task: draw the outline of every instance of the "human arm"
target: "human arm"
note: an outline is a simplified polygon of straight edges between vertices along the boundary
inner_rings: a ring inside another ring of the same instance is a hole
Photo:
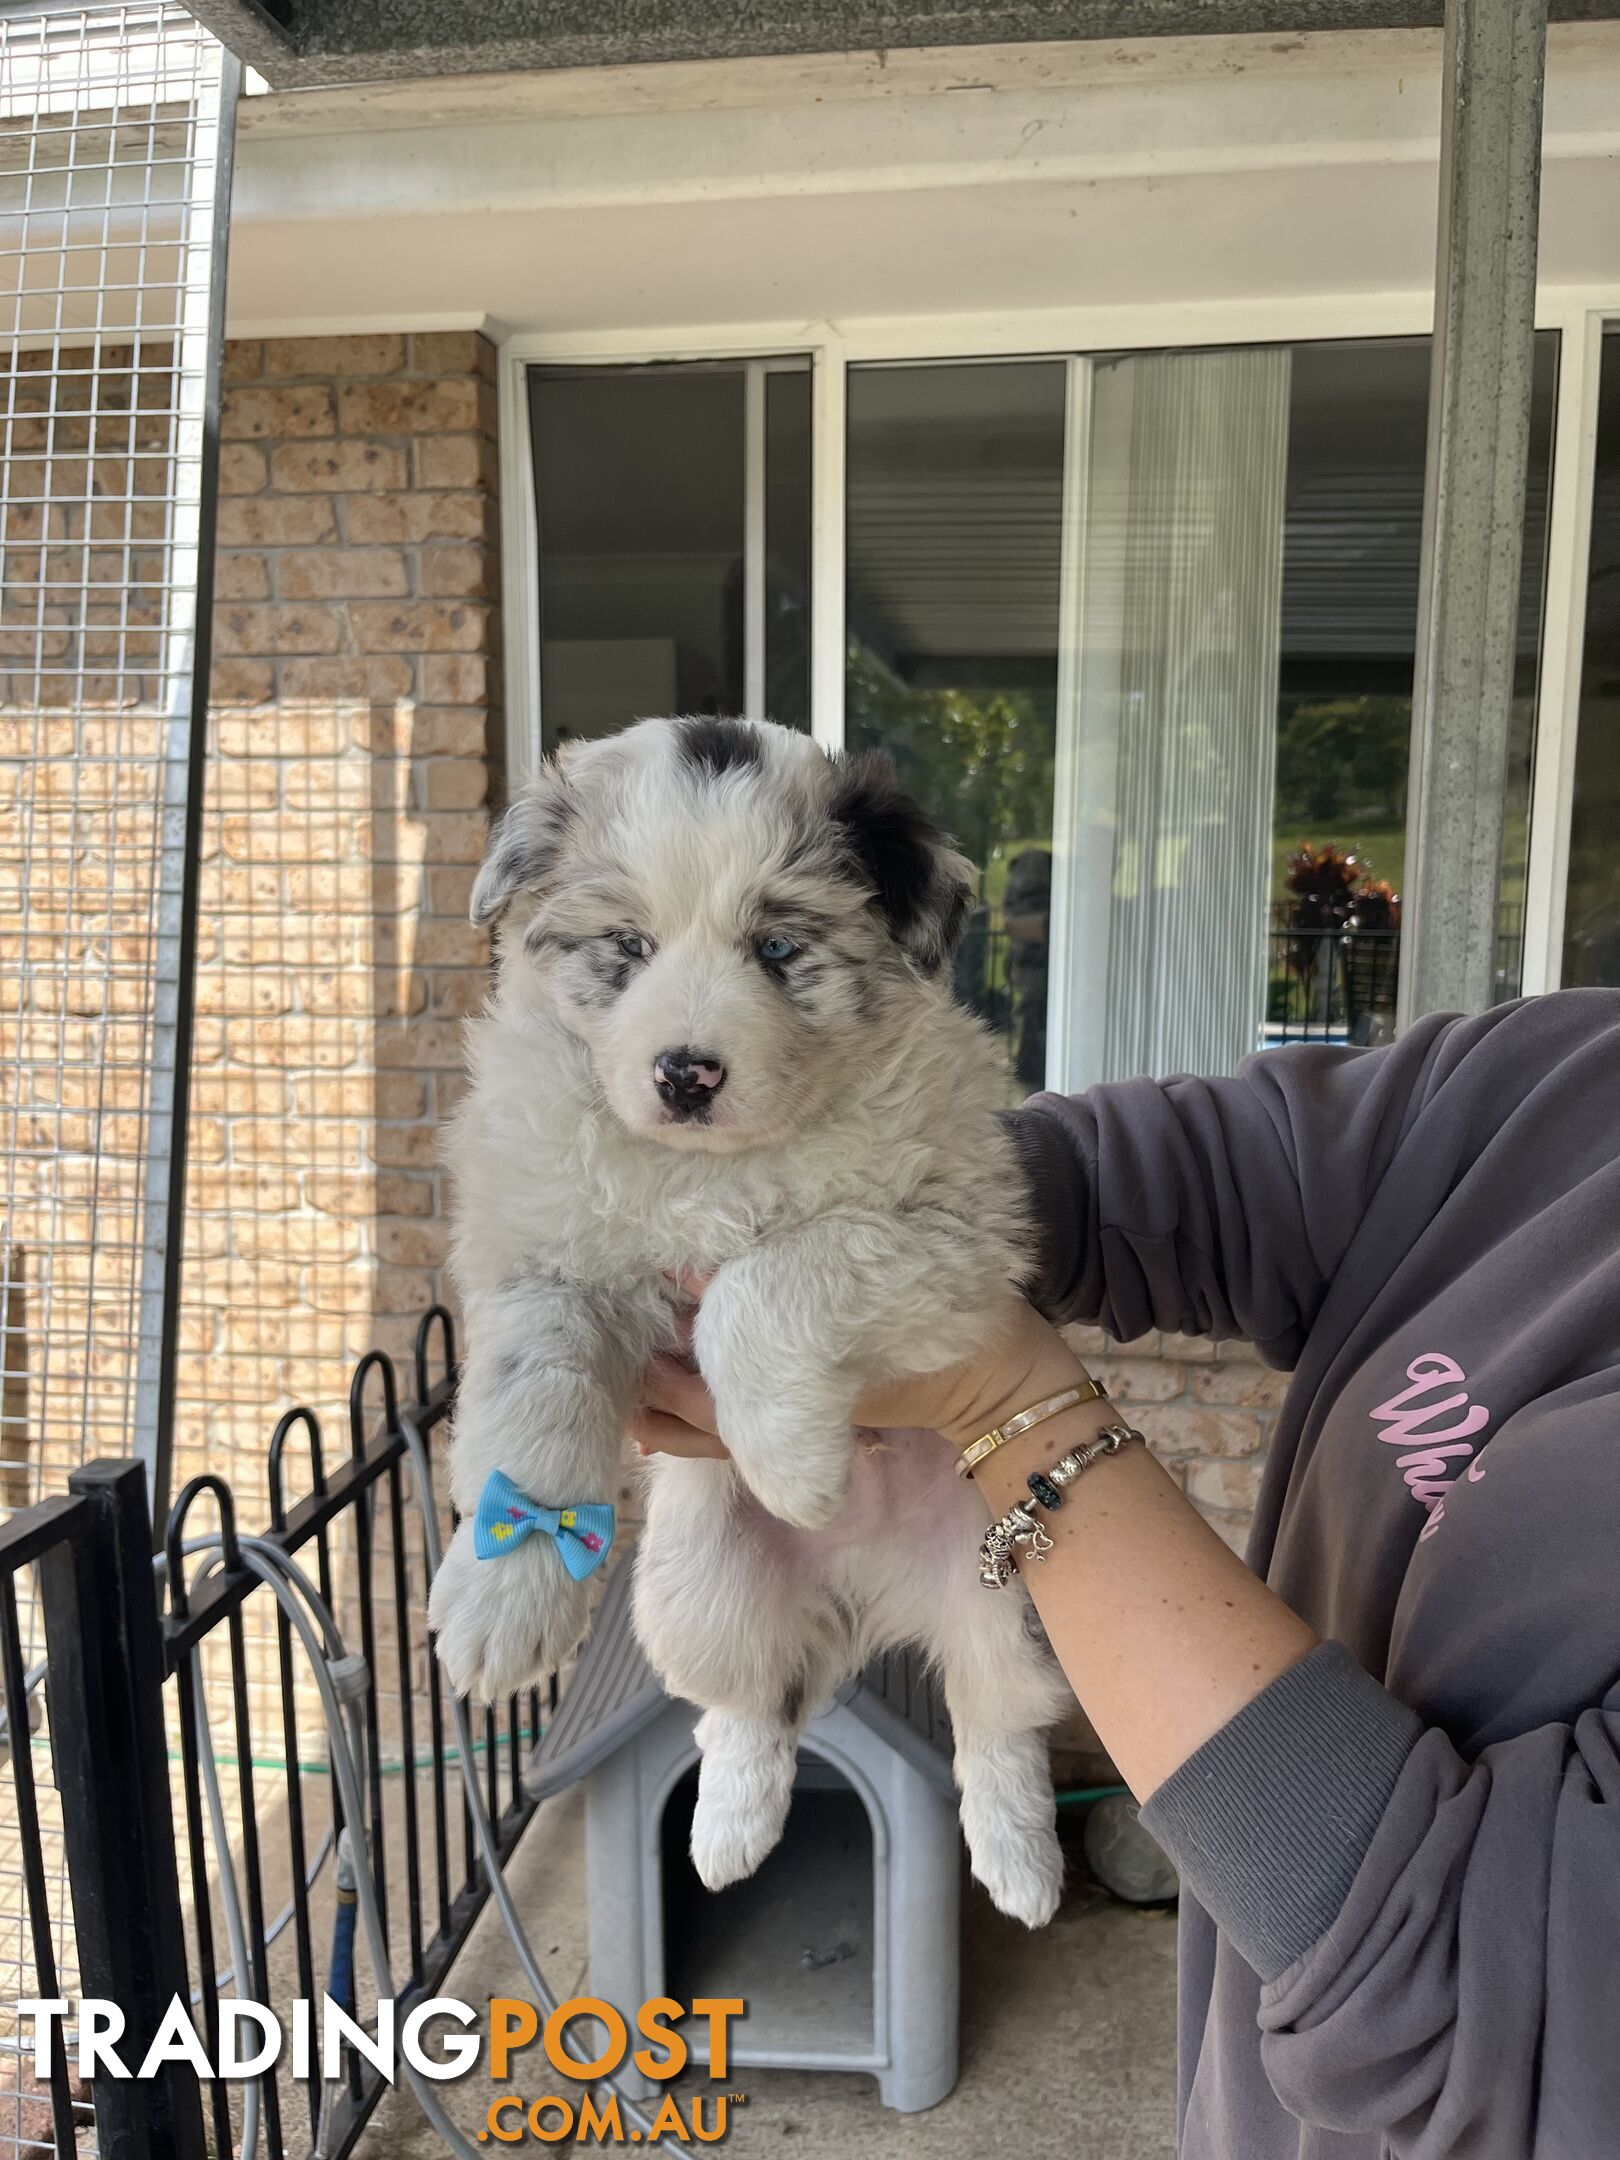
[[[1396,2160],[1578,2160],[1603,2150],[1620,2109],[1620,1979],[1620,1651],[1612,1554],[1620,1542],[1609,1397],[1561,1417],[1560,1468],[1576,1495],[1560,1502],[1562,1567],[1509,1600],[1458,1587],[1455,1569],[1525,1541],[1530,1511],[1560,1483],[1546,1474],[1545,1431],[1499,1440],[1491,1472],[1452,1511],[1495,1509],[1451,1563],[1443,1538],[1424,1548],[1428,1578],[1403,1613],[1398,1645],[1413,1668],[1432,1672],[1467,1619],[1466,1668],[1498,1676],[1476,1726],[1423,1718],[1336,1644],[1322,1643],[1216,1539],[1145,1450],[1131,1447],[1085,1471],[1049,1523],[1053,1552],[1020,1571],[1078,1696],[1190,1889],[1261,1978],[1261,2058],[1282,2103],[1310,2124],[1386,2137]],[[872,1424],[935,1424],[959,1448],[1004,1415],[1071,1382],[1079,1369],[1060,1340],[1030,1320],[1019,1352],[863,1397],[858,1414]],[[1108,1414],[1093,1404],[1048,1420],[990,1457],[975,1476],[989,1514],[1021,1495],[1024,1477],[1096,1431]],[[653,1418],[712,1423],[699,1377],[667,1370],[655,1379]]]
[[[1132,1449],[1088,1473],[1072,1502],[1048,1519],[1055,1550],[1042,1565],[1026,1565],[1023,1575],[1061,1664],[1126,1782],[1143,1798],[1267,1683],[1313,1647],[1313,1633],[1230,1552],[1145,1449]],[[864,1394],[855,1413],[862,1424],[932,1426],[958,1451],[1005,1416],[1086,1379],[1085,1371],[1067,1344],[1028,1307],[1021,1304],[983,1356],[944,1372],[890,1383]],[[645,1450],[717,1452],[719,1420],[701,1376],[662,1360],[645,1376],[643,1405],[631,1423],[632,1435]],[[1025,1476],[1093,1437],[1116,1413],[1094,1400],[1056,1415],[989,1457],[973,1479],[994,1514],[1026,1495]]]

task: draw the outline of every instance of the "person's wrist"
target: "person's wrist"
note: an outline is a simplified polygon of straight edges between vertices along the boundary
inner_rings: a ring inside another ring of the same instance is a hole
[[[1001,1427],[1018,1414],[1070,1389],[1086,1389],[1093,1383],[1084,1365],[1055,1331],[1043,1329],[1044,1340],[1038,1339],[1001,1361],[985,1373],[982,1386],[953,1419],[946,1436],[961,1453],[987,1432]]]

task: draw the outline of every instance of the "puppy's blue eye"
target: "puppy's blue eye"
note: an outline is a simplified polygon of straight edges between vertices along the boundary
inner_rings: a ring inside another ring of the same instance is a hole
[[[777,965],[783,964],[795,956],[801,948],[786,935],[776,934],[761,939],[756,947],[759,958],[768,964]]]
[[[647,939],[638,933],[628,932],[616,935],[615,941],[619,952],[629,959],[643,959],[648,957],[650,949]]]

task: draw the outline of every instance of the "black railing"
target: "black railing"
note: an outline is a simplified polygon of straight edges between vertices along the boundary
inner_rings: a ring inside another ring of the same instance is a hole
[[[298,1996],[318,2010],[339,1960],[322,1969],[321,1944],[341,1899],[320,1877],[346,1828],[336,1779],[327,1764],[303,1762],[293,1630],[278,1599],[274,1634],[248,1635],[270,1594],[254,1546],[302,1566],[364,1662],[350,1667],[365,1735],[364,1848],[382,1915],[397,2003],[434,1994],[489,1895],[447,1721],[444,1691],[425,1627],[428,1529],[406,1494],[413,1471],[407,1427],[426,1441],[448,1415],[455,1383],[452,1321],[435,1307],[417,1331],[414,1400],[401,1410],[392,1363],[378,1351],[359,1361],[351,1389],[349,1449],[329,1471],[317,1418],[299,1408],[278,1423],[268,1447],[269,1527],[258,1540],[240,1537],[232,1488],[212,1473],[190,1480],[166,1523],[163,1565],[155,1570],[142,1469],[135,1463],[95,1463],[72,1475],[69,1491],[0,1525],[0,1637],[15,1809],[38,1995],[105,1996],[126,2012],[123,2060],[140,2059],[176,1994],[187,2000],[214,2062],[226,1987],[276,2009],[274,1941],[291,1926]],[[225,2160],[239,2149],[244,2088],[172,2063],[154,2080],[93,2080],[98,2149],[142,2160]],[[318,2129],[325,2160],[345,2160],[387,2086],[380,2071],[353,2052],[339,2089],[312,2074],[302,2093],[274,2073],[258,2079],[260,2148],[273,2160],[308,2151]],[[41,1832],[16,1576],[38,1566],[48,1662],[47,1698],[78,1968],[78,1989],[58,1985],[61,1924]],[[534,1688],[481,1718],[482,1789],[503,1867],[533,1811],[521,1781],[527,1747],[541,1728],[542,1692]],[[207,1655],[229,1693],[235,1824],[227,1824],[198,1670]],[[69,2160],[86,2107],[56,2046],[48,2096],[56,2153]],[[246,1973],[222,1970],[220,1915],[233,1905],[240,1870]],[[268,1689],[279,1699],[280,1764],[258,1756],[253,1699]],[[309,1490],[288,1503],[286,1458],[295,1439],[308,1450]],[[311,1787],[318,1779],[330,1796],[329,1825],[311,1850]],[[284,1910],[267,1920],[270,1884],[285,1875]],[[436,1337],[444,1365],[436,1383],[427,1370]],[[167,1576],[166,1611],[153,1587]],[[397,1771],[397,1807],[384,1784]]]
[[[1315,928],[1273,927],[1268,936],[1268,979],[1265,1038],[1268,1043],[1301,1041],[1375,1043],[1393,1037],[1400,948],[1400,932],[1349,927]]]

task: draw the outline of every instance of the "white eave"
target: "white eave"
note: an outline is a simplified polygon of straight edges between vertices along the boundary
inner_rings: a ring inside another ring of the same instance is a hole
[[[1439,32],[1410,31],[927,50],[551,72],[264,94],[242,107],[230,289],[234,334],[474,322],[585,337],[662,326],[835,320],[873,325],[954,314],[1240,306],[1364,294],[1423,296],[1432,276],[1439,104]],[[1543,183],[1542,286],[1596,289],[1620,279],[1620,23],[1555,26],[1550,38]]]

